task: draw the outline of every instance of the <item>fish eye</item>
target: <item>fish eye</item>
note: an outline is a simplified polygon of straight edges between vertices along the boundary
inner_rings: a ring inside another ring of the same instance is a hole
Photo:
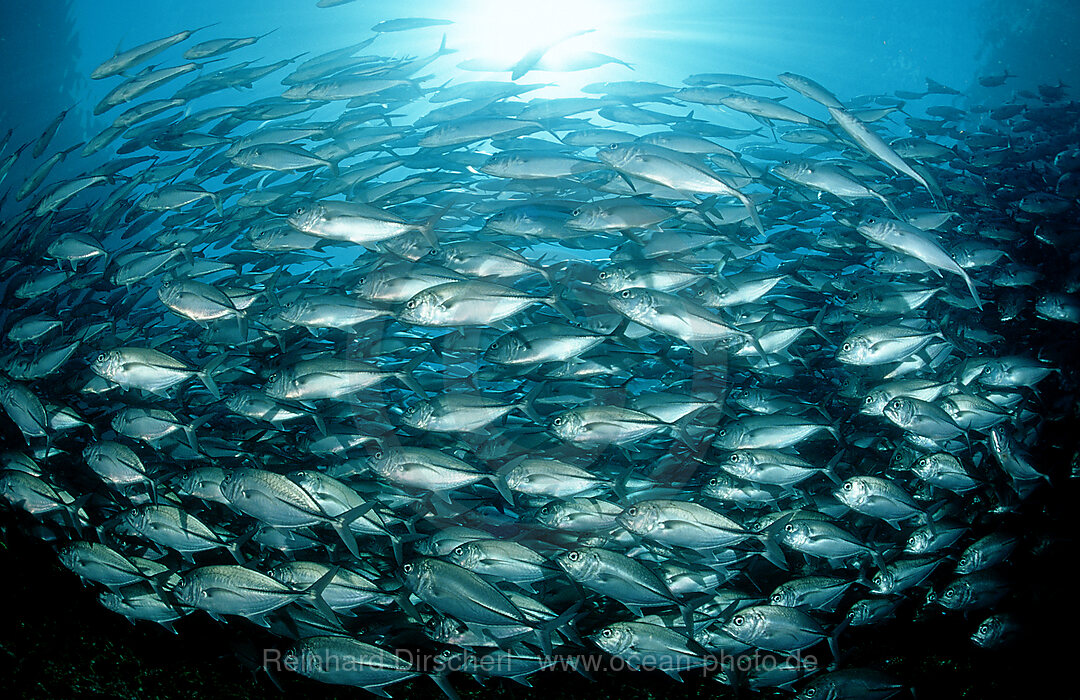
[[[726,429],[720,429],[717,433],[719,437],[725,437],[727,433]]]
[[[843,351],[850,351],[852,347],[851,343],[844,343],[842,347]]]
[[[741,616],[736,616],[732,621],[735,626],[741,626],[745,623],[744,617],[740,615]]]
[[[268,381],[272,383],[278,379],[278,373],[275,372],[270,375],[269,374]]]
[[[550,507],[546,506],[544,506],[539,511],[541,515],[548,515],[551,511]]]
[[[729,460],[733,463],[737,463],[740,459],[738,454],[736,453],[732,453],[734,454],[730,455]]]
[[[782,595],[778,593],[774,593],[771,597],[772,600],[779,603],[782,599]]]
[[[402,568],[405,573],[410,573],[413,569],[413,564],[409,563],[408,563],[402,566]]]
[[[921,467],[926,467],[929,463],[927,458],[923,457],[925,458],[920,458],[918,461],[918,465]]]
[[[877,222],[876,218],[870,217],[872,218],[867,219],[867,222],[870,224],[874,224]]]
[[[842,487],[845,491],[849,491],[853,488],[853,484],[850,482],[845,482]]]
[[[463,547],[460,546],[455,548],[453,552],[454,556],[460,557],[463,556],[464,552]]]
[[[613,633],[612,634],[612,630],[606,628],[601,632],[602,636],[607,637],[611,637]]]
[[[608,149],[610,150],[614,150],[618,148],[618,144],[614,143],[608,145]]]
[[[875,401],[874,400],[872,396],[867,396],[865,399],[865,403],[867,404],[871,404]]]
[[[626,298],[630,298],[631,294],[629,290],[625,290],[621,292],[621,297],[625,299]]]
[[[718,484],[718,480],[715,478],[711,478],[708,483],[709,486],[715,486]]]
[[[892,403],[892,408],[897,409],[901,408],[902,404],[903,403],[899,400],[894,400]]]
[[[560,417],[558,417],[553,420],[553,424],[557,426],[562,424],[564,420]]]
[[[384,454],[380,451],[376,451],[373,455],[374,459],[378,460],[382,459],[383,455]]]
[[[816,694],[816,688],[811,687],[805,689],[805,693],[807,697],[814,697]]]
[[[571,561],[578,561],[580,557],[580,554],[576,551],[571,551],[568,556]]]
[[[163,280],[161,284],[161,288],[166,288],[170,286],[172,281],[168,280]]]
[[[855,292],[851,294],[850,299],[852,300],[856,300],[860,297],[858,292]]]
[[[632,517],[637,515],[639,510],[635,507],[630,507],[632,508],[627,509],[627,514]]]
[[[106,354],[104,353],[99,353],[99,354],[96,359],[96,361],[100,363],[106,361]]]
[[[943,596],[947,598],[951,598],[955,596],[955,591],[952,589],[946,589],[943,594]]]
[[[296,209],[294,213],[296,214],[294,215],[300,215],[304,213],[305,209],[305,208],[301,206]]]
[[[607,279],[608,275],[609,276],[607,272],[605,271],[599,273],[598,278],[604,280],[602,279]]]
[[[579,216],[582,212],[582,208],[578,208],[572,211],[572,216],[577,217],[575,216]]]
[[[410,299],[406,304],[406,308],[408,309],[412,309],[416,306],[415,301]]]
[[[796,529],[794,525],[790,523],[789,523],[784,527],[785,531],[790,533],[795,531],[795,529]]]

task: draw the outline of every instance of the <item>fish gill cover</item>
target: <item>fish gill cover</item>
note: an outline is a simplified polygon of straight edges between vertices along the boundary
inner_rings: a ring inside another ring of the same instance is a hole
[[[961,90],[922,75],[915,91],[905,52],[884,48],[864,57],[874,71],[841,78],[794,62],[777,71],[740,36],[691,31],[693,16],[604,3],[416,3],[416,16],[393,18],[358,4],[320,0],[247,16],[241,5],[137,23],[114,51],[89,32],[78,55],[70,28],[87,9],[78,3],[23,10],[24,33],[4,49],[49,58],[28,64],[30,104],[5,101],[0,177],[3,353],[0,362],[5,581],[4,684],[25,697],[99,693],[137,697],[206,697],[327,692],[316,683],[476,697],[512,694],[510,681],[570,697],[767,694],[808,698],[1006,696],[1047,679],[1033,644],[1056,629],[1051,605],[1068,601],[1059,564],[1073,519],[1076,465],[1078,108],[1058,76],[982,72]],[[631,52],[627,38],[668,40],[665,20],[694,45],[741,56]],[[260,673],[252,680],[192,668],[226,652]],[[71,659],[85,653],[112,666],[88,671]],[[119,2],[101,10],[137,19],[140,12]],[[987,33],[1002,52],[1015,35]],[[136,623],[126,634],[104,612]],[[91,586],[80,594],[62,566]],[[45,118],[33,111],[68,98]]]

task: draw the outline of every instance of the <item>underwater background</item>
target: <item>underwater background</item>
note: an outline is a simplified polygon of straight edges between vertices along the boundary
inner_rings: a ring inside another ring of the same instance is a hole
[[[372,24],[399,16],[450,19],[454,24],[384,35],[371,50],[383,56],[428,56],[443,39],[456,53],[438,66],[438,82],[480,79],[454,64],[475,57],[512,60],[527,46],[588,30],[588,48],[623,61],[575,72],[535,72],[525,81],[550,83],[543,97],[569,97],[591,82],[641,80],[677,85],[693,73],[720,72],[770,78],[787,71],[811,77],[840,96],[924,91],[928,78],[955,89],[956,95],[934,94],[920,102],[960,108],[1000,104],[1040,85],[1064,85],[1067,96],[1056,104],[1066,110],[1080,81],[1080,6],[1061,0],[1016,3],[993,0],[885,2],[736,2],[699,0],[666,4],[636,0],[597,2],[354,2],[319,9],[313,0],[214,1],[48,0],[38,3],[4,3],[0,10],[0,132],[14,128],[13,144],[33,140],[63,110],[72,108],[53,140],[62,147],[90,139],[114,116],[94,117],[93,106],[109,89],[88,75],[113,52],[185,29],[214,25],[205,36],[264,36],[242,56],[262,62],[325,52],[368,38]],[[1015,525],[1032,545],[1016,551],[1010,562],[1010,608],[1023,622],[1022,642],[984,651],[968,641],[977,619],[934,613],[913,597],[891,620],[843,644],[846,666],[878,667],[917,689],[917,697],[1018,697],[1047,690],[1071,674],[1069,646],[1059,641],[1073,632],[1074,584],[1076,481],[1073,477],[1080,440],[1080,415],[1075,404],[1077,351],[1074,330],[1035,323],[1019,329],[988,321],[991,331],[1026,334],[1025,345],[1042,348],[1038,358],[1063,371],[1042,384],[1034,405],[1044,421],[1030,453],[1053,483],[1026,498]],[[282,694],[265,674],[256,672],[263,647],[276,642],[254,625],[223,625],[197,614],[180,621],[178,636],[150,623],[132,624],[98,605],[96,592],[58,564],[53,547],[27,533],[25,514],[6,509],[0,518],[0,690],[12,697],[248,698]],[[607,672],[590,682],[572,673],[538,673],[530,689],[504,681],[455,683],[460,697],[733,697],[731,689],[690,673],[681,685],[660,673]],[[283,697],[368,697],[364,690],[327,686],[289,674]],[[249,90],[220,92],[201,99],[200,107],[229,105],[281,93],[274,75]],[[394,698],[438,693],[424,678],[389,689]],[[3,415],[3,449],[23,449],[23,434]],[[78,175],[82,166],[73,157],[54,168],[52,182]],[[1005,71],[1014,76],[1004,87],[985,87],[978,79]],[[30,170],[20,161],[11,172],[9,183],[20,182]],[[1061,228],[1076,228],[1075,205]],[[0,213],[12,217],[14,202],[6,201]]]

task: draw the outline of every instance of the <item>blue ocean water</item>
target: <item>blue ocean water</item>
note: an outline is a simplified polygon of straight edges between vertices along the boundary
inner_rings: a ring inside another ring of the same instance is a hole
[[[915,1],[900,3],[868,3],[857,0],[830,0],[826,2],[707,0],[663,4],[641,0],[502,2],[497,0],[413,1],[391,8],[386,3],[359,1],[321,10],[304,1],[222,2],[213,1],[59,0],[37,4],[6,3],[0,11],[7,29],[0,45],[0,68],[5,76],[0,113],[29,135],[73,103],[80,105],[59,133],[63,139],[84,140],[107,121],[91,119],[88,110],[108,88],[87,78],[92,69],[115,51],[179,31],[214,23],[210,36],[250,36],[276,30],[242,55],[246,59],[275,59],[307,52],[312,55],[361,40],[374,23],[396,16],[445,18],[455,24],[385,36],[372,48],[385,55],[422,55],[434,49],[445,31],[449,46],[458,50],[454,62],[524,49],[530,42],[585,29],[596,30],[574,40],[568,48],[608,53],[635,66],[609,65],[576,74],[534,74],[535,79],[557,83],[544,97],[603,80],[648,80],[677,83],[692,73],[719,72],[770,77],[786,70],[813,77],[840,96],[923,90],[926,76],[965,93],[954,101],[977,100],[987,94],[976,78],[1008,70],[1019,77],[1009,87],[1030,90],[1038,83],[1075,82],[1080,68],[1080,49],[1074,40],[1078,11],[1071,3],[1046,0],[1017,4],[999,0]],[[270,90],[264,83],[253,92],[209,97],[222,103]],[[463,72],[461,80],[477,76]]]
[[[928,77],[961,93],[931,95],[919,104],[960,107],[1004,101],[1019,91],[1035,92],[1038,85],[1078,84],[1080,7],[1050,0],[1019,5],[1001,0],[916,1],[902,3],[766,1],[762,2],[706,1],[661,4],[643,0],[502,2],[486,1],[388,3],[361,1],[317,9],[314,0],[266,0],[262,2],[58,0],[35,5],[7,3],[0,11],[5,29],[0,41],[0,132],[13,127],[15,144],[34,139],[59,112],[75,105],[53,142],[61,148],[90,139],[109,124],[116,112],[94,117],[92,109],[111,87],[111,81],[90,81],[89,72],[115,52],[181,30],[211,25],[188,43],[214,37],[267,35],[255,45],[208,65],[206,71],[244,59],[263,64],[282,58],[317,55],[366,38],[375,23],[401,16],[444,18],[454,24],[381,35],[369,50],[383,56],[425,56],[437,50],[442,42],[455,52],[430,69],[439,82],[508,78],[507,73],[474,72],[455,68],[461,61],[512,61],[537,45],[560,40],[557,52],[599,52],[619,60],[587,71],[532,71],[519,82],[547,83],[536,97],[564,97],[578,94],[583,85],[605,81],[654,81],[678,86],[691,73],[721,72],[772,78],[786,70],[814,78],[844,100],[862,95],[891,95],[896,91],[923,92]],[[246,89],[225,91],[200,99],[199,108],[241,104],[282,92],[275,75]],[[753,129],[761,126],[748,116],[701,105],[692,114],[735,128]],[[74,159],[58,165],[50,181],[78,174],[90,166]],[[1005,87],[985,88],[977,79],[1006,71],[1016,76]],[[821,116],[821,107],[792,92],[784,103]],[[178,64],[181,46],[149,62],[154,65]],[[10,175],[18,183],[32,166],[20,161]],[[682,106],[660,108],[680,117],[691,110]],[[173,85],[140,99],[169,96]],[[16,205],[6,200],[0,213],[9,214]],[[404,122],[419,115],[405,113]]]

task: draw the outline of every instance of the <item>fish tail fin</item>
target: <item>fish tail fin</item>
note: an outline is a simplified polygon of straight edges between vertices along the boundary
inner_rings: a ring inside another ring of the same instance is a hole
[[[630,479],[633,475],[635,471],[635,465],[632,461],[629,466],[615,479],[612,488],[613,493],[617,496],[620,502],[628,501],[627,485]]]
[[[704,604],[712,599],[710,596],[701,596],[698,600],[688,603],[679,603],[678,606],[686,636],[691,642],[694,640],[695,628],[695,621],[694,619],[696,610]]]
[[[787,571],[789,568],[786,557],[776,541],[776,535],[783,530],[792,519],[793,513],[779,518],[767,527],[763,532],[756,535],[764,548],[762,555],[768,561],[782,570]]]
[[[448,49],[446,45],[447,37],[446,32],[442,36],[439,48],[436,52],[436,55],[439,56],[450,54],[457,52],[457,49]]]
[[[402,545],[400,538],[396,536],[391,536],[391,544],[392,552],[395,561],[399,566],[404,563]]]
[[[744,337],[754,348],[757,353],[764,359],[768,359],[768,354],[761,345],[757,337],[750,333],[745,333]]]
[[[88,493],[81,496],[68,504],[64,505],[64,514],[72,528],[78,536],[82,537],[83,527],[83,522],[80,517],[80,513],[85,505],[94,494]]]
[[[321,435],[326,436],[328,435],[327,428],[324,419],[319,415],[317,411],[312,411],[309,415]]]
[[[544,655],[548,658],[552,658],[552,652],[551,639],[558,629],[570,624],[575,618],[583,604],[582,600],[577,601],[566,610],[555,618],[541,625],[537,632],[538,640]]]
[[[960,273],[979,310],[984,309],[980,298],[976,290],[974,282],[966,271],[960,268]]]
[[[696,445],[689,433],[688,426],[696,417],[700,410],[693,411],[675,422],[668,424],[673,428],[674,433],[678,440],[691,449],[696,449]]]
[[[237,328],[241,341],[246,341],[248,333],[248,324],[246,316],[242,311],[236,310],[234,315],[237,323]]]
[[[499,474],[491,474],[486,477],[492,484],[506,502],[513,505],[515,502],[507,484],[505,480]]]
[[[307,599],[326,620],[331,623],[340,624],[337,616],[323,598],[323,592],[332,582],[339,572],[340,566],[333,566],[330,570],[309,587],[303,591],[303,597]]]
[[[869,548],[868,552],[874,564],[881,572],[885,572],[887,569],[887,564],[882,553],[876,548]],[[867,583],[872,586],[873,585],[868,578]]]
[[[220,400],[221,394],[219,387],[213,377],[213,375],[220,367],[226,358],[223,354],[211,360],[201,371],[197,372],[197,376],[207,389],[215,398]]]
[[[718,197],[714,195],[704,199],[694,205],[693,210],[704,220],[709,223],[715,228],[719,226],[715,219],[714,212]],[[718,223],[722,224],[722,220]]]
[[[460,700],[456,692],[450,683],[447,675],[448,671],[443,671],[427,674],[429,678],[433,681],[446,696],[450,700]]]
[[[203,415],[188,425],[181,427],[184,433],[190,447],[196,452],[200,452],[196,431],[197,428],[210,420],[210,415]]]
[[[874,190],[870,190],[876,198],[880,200],[887,209],[899,220],[904,220],[904,218],[896,207],[888,197]]]
[[[829,670],[833,670],[838,666],[840,655],[839,653],[838,640],[839,635],[843,629],[838,626],[825,638],[833,658],[832,664],[829,664]]]
[[[428,395],[426,391],[415,378],[413,371],[424,361],[424,355],[419,355],[408,362],[396,374],[405,386],[422,398],[427,399]]]
[[[242,546],[254,537],[257,532],[257,528],[251,527],[245,533],[236,539],[227,543],[226,547],[237,563],[243,565],[246,561],[241,550]]]
[[[565,283],[558,283],[553,286],[552,292],[549,296],[542,298],[542,302],[571,322],[576,324],[578,320],[574,314],[562,301],[562,294],[565,289]]]
[[[543,421],[535,409],[535,401],[545,386],[543,382],[538,382],[533,388],[529,390],[517,405],[520,410],[529,418],[539,423]]]
[[[822,322],[830,308],[829,305],[823,305],[819,311],[811,321],[810,331],[825,341],[832,342],[830,338],[821,330]]]
[[[221,394],[219,388],[214,380],[208,372],[200,371],[197,375],[208,391],[212,394],[215,399],[221,399]]]
[[[765,232],[763,225],[753,201],[743,193],[733,188],[733,191],[737,193],[737,198],[741,201],[748,212],[755,229],[764,236]]]
[[[784,571],[789,571],[789,566],[785,556],[771,535],[766,535],[759,538],[764,548],[761,553],[766,560],[778,568]]]
[[[829,463],[823,468],[822,473],[831,481],[835,484],[838,485],[842,484],[842,481],[836,473],[835,468],[838,466],[846,451],[845,449],[841,449],[834,457],[830,459]]]
[[[377,501],[370,501],[338,515],[332,518],[332,527],[352,555],[359,558],[359,552],[351,526],[354,521],[364,516],[377,505]]]
[[[438,223],[453,206],[456,200],[452,200],[440,208],[420,226],[419,230],[426,242],[430,244],[433,248],[437,248],[439,243],[435,228]]]

